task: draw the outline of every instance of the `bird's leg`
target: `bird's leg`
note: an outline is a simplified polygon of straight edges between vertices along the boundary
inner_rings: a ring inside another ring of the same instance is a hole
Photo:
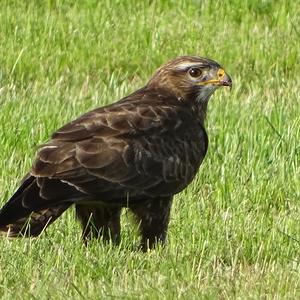
[[[168,197],[169,198],[158,198],[152,199],[130,207],[130,208],[136,216],[139,222],[139,226],[142,237],[141,240],[141,247],[144,252],[148,249],[154,248],[157,242],[165,243],[169,221],[169,218],[172,201],[172,198]]]
[[[118,244],[120,241],[120,221],[121,207],[96,207],[80,205],[76,205],[76,214],[82,225],[83,229],[82,237],[85,244],[93,237],[101,238],[105,241],[111,240],[114,244]]]

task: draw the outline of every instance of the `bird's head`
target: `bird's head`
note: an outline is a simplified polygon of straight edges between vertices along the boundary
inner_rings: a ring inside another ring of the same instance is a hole
[[[191,56],[181,56],[170,61],[158,69],[149,82],[148,85],[168,89],[177,96],[187,101],[194,100],[200,103],[206,103],[215,90],[222,86],[232,86],[232,81],[230,77],[218,63],[212,60],[204,58]]]

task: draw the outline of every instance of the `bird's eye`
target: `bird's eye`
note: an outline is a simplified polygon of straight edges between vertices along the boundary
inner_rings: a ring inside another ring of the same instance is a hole
[[[189,71],[188,70],[190,76],[195,78],[200,76],[202,73],[202,71],[198,68],[190,68]]]

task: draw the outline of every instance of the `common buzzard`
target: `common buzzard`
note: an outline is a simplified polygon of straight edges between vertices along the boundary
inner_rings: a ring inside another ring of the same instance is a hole
[[[207,152],[208,140],[204,125],[208,100],[215,90],[221,86],[231,86],[232,82],[230,78],[217,62],[206,58],[183,56],[174,59],[159,68],[145,86],[113,104],[93,110],[57,130],[48,142],[39,149],[36,159],[30,172],[26,175],[17,191],[4,206],[0,212],[0,233],[12,237],[21,235],[37,236],[50,224],[72,205],[76,205],[76,214],[82,225],[84,242],[92,236],[101,237],[105,240],[111,240],[117,244],[120,240],[120,215],[123,207],[127,207],[136,215],[141,233],[141,245],[143,249],[152,248],[157,241],[165,242],[170,211],[173,196],[186,188],[195,176]]]

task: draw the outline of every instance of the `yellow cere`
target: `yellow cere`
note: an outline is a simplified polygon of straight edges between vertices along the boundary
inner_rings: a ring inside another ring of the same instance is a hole
[[[223,79],[223,78],[225,75],[225,71],[221,68],[220,68],[217,73],[218,78],[219,80]]]
[[[221,68],[220,68],[217,73],[217,79],[213,79],[198,83],[200,84],[198,85],[206,85],[211,83],[215,83],[217,84],[221,82],[219,81],[223,79],[225,75],[225,71]]]

